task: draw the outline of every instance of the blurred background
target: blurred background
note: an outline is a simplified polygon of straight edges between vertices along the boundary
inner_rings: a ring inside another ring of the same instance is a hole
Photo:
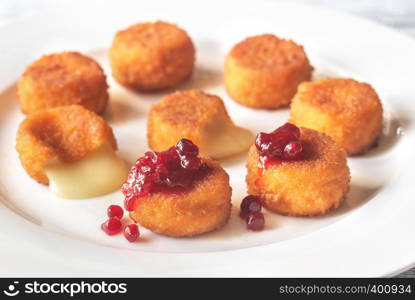
[[[343,11],[362,16],[397,29],[415,37],[415,0],[266,0],[269,1],[278,1],[295,2],[324,7]],[[2,25],[27,16],[33,15],[39,12],[49,11],[61,6],[63,2],[69,1],[69,0],[0,0],[0,25]],[[80,1],[80,2],[88,0],[70,0],[72,2]],[[105,1],[101,1],[102,5],[104,5]],[[254,0],[245,0],[248,1],[256,1]],[[118,1],[122,4],[122,0]]]
[[[352,14],[358,15],[393,28],[409,35],[415,38],[415,0],[265,0],[268,1],[283,1],[293,3],[301,3],[343,11]],[[0,26],[17,21],[21,19],[41,13],[52,11],[61,6],[63,2],[88,1],[85,0],[0,0]],[[415,277],[415,268],[410,270],[399,275],[398,277]],[[255,0],[240,0],[243,1],[250,1],[255,2]],[[101,1],[100,4],[104,5],[105,1]],[[121,3],[123,0],[116,0]],[[175,0],[165,0],[169,2]]]

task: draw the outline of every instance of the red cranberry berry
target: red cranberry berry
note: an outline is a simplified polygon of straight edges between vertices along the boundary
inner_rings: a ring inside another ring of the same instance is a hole
[[[181,139],[176,145],[177,151],[180,155],[195,156],[196,156],[199,154],[199,150],[197,146],[191,141],[187,139]]]
[[[302,151],[302,147],[301,142],[297,141],[294,141],[287,144],[284,149],[284,158],[288,160],[295,160],[299,159]]]
[[[150,151],[145,153],[144,157],[137,159],[136,163],[131,169],[126,180],[121,189],[125,197],[124,205],[126,210],[133,211],[139,198],[153,192],[174,192],[180,189],[190,188],[195,181],[203,177],[210,168],[197,156],[200,150],[190,140],[182,139],[174,146],[163,152],[156,152]]]
[[[259,231],[263,229],[265,224],[265,220],[264,215],[260,212],[252,212],[247,218],[247,228],[252,231]]]
[[[113,218],[110,218],[105,222],[101,225],[101,229],[107,234],[110,235],[114,235],[119,233],[122,229],[122,224],[119,218],[115,217],[111,217]]]
[[[139,229],[137,225],[135,224],[129,224],[131,225],[127,225],[124,229],[124,237],[130,242],[135,242],[138,238],[140,235]]]
[[[201,166],[202,163],[199,157],[193,156],[182,156],[181,159],[181,165],[184,169],[193,170],[198,170]]]
[[[116,217],[120,219],[123,217],[123,210],[121,206],[117,205],[110,205],[107,209],[107,214],[109,218]]]
[[[292,124],[286,122],[286,124],[278,128],[271,133],[264,133],[262,132],[258,134],[255,144],[258,151],[259,155],[269,158],[274,158],[280,160],[295,160],[300,158],[300,154],[302,150],[301,143],[299,140],[300,134],[299,128]]]
[[[247,195],[242,201],[240,207],[240,217],[244,219],[245,219],[252,213],[261,211],[262,205],[260,198],[256,196],[252,195]]]

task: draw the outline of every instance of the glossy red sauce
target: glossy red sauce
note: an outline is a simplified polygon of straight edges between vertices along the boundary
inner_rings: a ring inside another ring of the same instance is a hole
[[[196,182],[201,180],[212,170],[198,157],[199,149],[190,140],[182,139],[176,145],[165,151],[161,152],[156,152],[150,151],[145,153],[144,157],[139,158],[131,169],[125,182],[122,187],[122,191],[125,197],[124,205],[126,210],[130,211],[134,210],[138,200],[142,197],[152,193],[180,193],[188,191],[193,187]]]

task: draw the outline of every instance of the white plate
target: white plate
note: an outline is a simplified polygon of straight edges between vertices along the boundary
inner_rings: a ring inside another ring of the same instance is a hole
[[[389,276],[415,263],[415,241],[411,230],[415,227],[415,207],[413,178],[415,139],[414,119],[415,111],[413,73],[415,69],[415,41],[387,28],[361,19],[327,10],[270,1],[231,1],[213,2],[152,1],[141,4],[137,1],[91,2],[83,2],[82,7],[64,5],[56,14],[39,16],[0,29],[0,196],[0,276]],[[344,76],[370,82],[380,94],[385,110],[385,124],[379,147],[363,156],[349,159],[352,175],[351,190],[343,206],[326,216],[315,218],[289,218],[266,212],[266,230],[259,233],[248,232],[237,214],[239,203],[246,193],[244,155],[221,162],[230,175],[233,189],[233,213],[229,223],[224,229],[194,238],[176,239],[160,236],[144,230],[141,242],[130,244],[121,236],[107,237],[98,227],[105,219],[105,211],[108,204],[122,202],[121,193],[117,192],[103,197],[84,200],[64,200],[51,196],[46,188],[31,180],[22,169],[14,149],[16,128],[23,117],[16,102],[16,81],[26,65],[42,54],[60,50],[78,50],[90,55],[102,63],[109,78],[111,101],[105,116],[114,128],[122,157],[131,163],[146,150],[146,135],[145,120],[148,107],[160,99],[163,94],[134,94],[117,85],[109,74],[106,51],[115,32],[135,22],[157,19],[167,20],[178,24],[189,32],[197,47],[197,63],[194,77],[180,88],[198,88],[220,95],[224,100],[231,116],[237,123],[255,132],[271,130],[287,120],[289,110],[267,111],[251,110],[235,104],[225,93],[222,83],[222,69],[224,56],[234,43],[249,35],[271,32],[303,44],[316,70],[315,77]]]

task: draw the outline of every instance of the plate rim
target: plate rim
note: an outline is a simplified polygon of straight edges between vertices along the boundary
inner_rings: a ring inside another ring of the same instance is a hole
[[[4,205],[1,205],[0,208],[0,224],[8,222],[10,225],[5,228],[11,228],[10,224],[14,224],[26,229],[34,234],[38,238],[40,238],[46,242],[40,246],[44,250],[45,244],[50,246],[49,241],[54,240],[58,241],[60,245],[57,252],[58,253],[62,254],[63,252],[62,246],[70,244],[74,242],[73,238],[64,237],[52,232],[48,232],[26,220],[20,220],[20,218],[15,218],[14,211],[11,215],[9,210],[4,210]],[[318,8],[309,6],[304,4],[290,3],[290,4],[283,2],[276,4],[281,7],[285,6],[305,8],[310,11],[322,11],[329,12],[334,15],[345,16],[349,19],[354,20],[358,23],[363,24],[369,24],[373,25],[381,31],[387,31],[394,36],[398,36],[402,39],[409,39],[415,50],[415,41],[411,38],[400,32],[395,31],[388,27],[356,16],[341,12],[335,11],[325,8]],[[372,276],[392,276],[415,265],[415,253],[412,257],[408,257],[405,262],[401,262],[399,271],[395,268],[387,270],[385,267],[383,272],[373,273],[368,272],[366,273]],[[256,251],[257,253],[261,253],[265,255],[265,251],[269,256],[269,252],[264,250],[264,247],[270,248],[270,244],[265,246],[259,246],[246,249],[234,250],[228,250],[225,252],[237,252],[240,257],[248,257],[252,254],[251,251]],[[220,268],[213,271],[212,276],[235,276],[246,275],[251,276],[238,270],[238,272],[227,270],[231,272],[226,273],[226,269]],[[175,254],[160,253],[153,255],[149,255],[156,259],[164,262],[168,261],[165,256],[171,258],[171,255],[176,256],[190,255],[188,253],[184,254],[175,253]],[[171,276],[183,276],[187,275],[196,276],[201,275],[200,270],[190,269],[184,272],[191,271],[188,273],[167,273]],[[310,236],[315,234],[314,232],[305,236],[301,236],[288,241],[286,242],[289,244],[293,243],[295,248],[299,240],[305,240],[306,244]],[[200,253],[192,254],[192,259],[186,260],[181,259],[180,262],[193,261],[197,261],[200,257],[200,255],[206,255],[211,256],[217,254],[217,252],[211,253]],[[106,249],[106,246],[103,251],[108,252],[108,255],[114,255],[114,251],[119,253],[122,252],[127,256],[132,256],[124,252],[131,252],[131,250],[111,249]],[[15,26],[19,22],[14,22],[0,27],[0,35],[6,30]],[[406,140],[408,140],[410,136],[414,135],[413,126],[411,125],[407,127],[407,133]],[[103,249],[103,247],[95,245],[80,245],[86,249],[96,248]],[[333,230],[333,227],[337,227],[335,223],[329,226],[331,228],[323,228],[319,230],[319,232],[329,230],[329,231]],[[272,272],[267,271],[263,273],[259,272],[258,275],[272,276]],[[74,240],[79,244],[90,243],[85,241]],[[262,0],[256,3],[269,3],[272,1]],[[414,187],[409,186],[407,191],[413,191]],[[37,19],[40,15],[37,15],[29,18]],[[146,268],[150,268],[152,266],[146,262]],[[134,270],[130,270],[128,274],[135,274]],[[406,169],[401,175],[403,176],[407,175]],[[47,255],[56,256],[56,254],[51,254],[49,250]],[[0,87],[3,91],[8,85]],[[158,271],[160,275],[163,273],[161,268]],[[33,241],[34,244],[39,244],[39,241]],[[159,276],[156,272],[152,271],[155,276]],[[100,267],[106,265],[99,262]],[[413,143],[407,142],[408,146],[412,145]],[[251,274],[259,271],[252,270]],[[26,20],[27,19],[20,21],[25,24]],[[86,258],[83,258],[77,261],[82,261]],[[305,272],[306,275],[310,275],[310,273]],[[3,198],[2,204],[6,201]],[[8,234],[3,232],[5,237]],[[415,165],[413,161],[411,161],[412,165]],[[415,222],[413,222],[409,224],[415,224]],[[228,258],[228,254],[224,256]],[[144,276],[142,274],[138,276]],[[298,275],[302,277],[302,274]],[[342,222],[343,220],[338,221]],[[415,246],[415,244],[411,246]],[[222,272],[224,273],[217,273]]]

